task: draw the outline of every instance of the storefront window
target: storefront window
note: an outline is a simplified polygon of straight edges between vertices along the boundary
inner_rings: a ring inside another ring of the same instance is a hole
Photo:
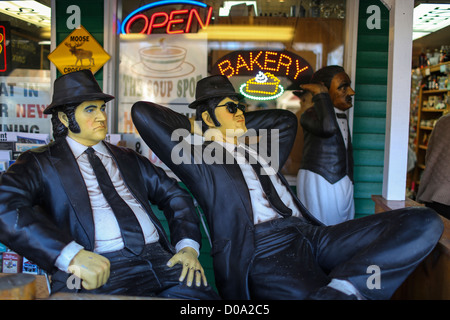
[[[300,107],[299,99],[292,94],[291,89],[297,89],[299,84],[308,80],[312,73],[323,66],[333,64],[343,65],[346,0],[327,0],[295,1],[283,0],[233,1],[149,1],[122,1],[121,23],[119,27],[120,57],[117,92],[118,104],[118,132],[122,134],[128,145],[138,144],[136,149],[145,148],[144,144],[136,140],[137,136],[131,120],[130,109],[134,101],[145,100],[164,105],[188,116],[193,115],[193,110],[186,106],[195,99],[195,85],[198,80],[212,74],[223,74],[229,77],[235,88],[245,95],[249,111],[264,108],[284,108],[296,112]],[[256,87],[260,78],[268,79],[265,84]],[[143,149],[143,153],[152,158],[151,152]]]
[[[51,81],[50,76],[50,63],[47,57],[50,50],[50,11],[50,0],[46,1],[0,1],[0,142],[9,141],[17,142],[14,151],[3,145],[0,149],[0,161],[3,166],[6,160],[13,160],[18,154],[37,142],[44,143],[49,141],[51,129],[51,123],[43,111],[50,102]],[[13,153],[7,154],[9,150]]]

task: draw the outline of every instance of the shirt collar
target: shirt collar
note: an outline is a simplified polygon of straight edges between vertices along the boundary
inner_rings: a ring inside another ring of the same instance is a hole
[[[85,152],[88,147],[84,145],[83,145],[78,142],[67,136],[66,139],[67,142],[74,155],[77,159]],[[97,152],[102,154],[106,156],[110,156],[106,146],[100,141],[99,143],[91,147]]]
[[[345,114],[346,116],[346,112],[339,109],[335,107],[334,108],[336,115],[338,113]]]

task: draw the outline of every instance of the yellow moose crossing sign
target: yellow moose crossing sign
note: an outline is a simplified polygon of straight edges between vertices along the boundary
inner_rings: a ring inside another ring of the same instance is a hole
[[[111,57],[110,56],[95,39],[81,24],[80,27],[76,29],[59,44],[57,48],[48,55],[48,59],[53,62],[60,72],[64,74],[84,69],[90,69],[94,75]]]

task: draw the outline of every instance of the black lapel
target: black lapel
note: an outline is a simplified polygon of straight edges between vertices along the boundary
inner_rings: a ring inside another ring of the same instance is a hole
[[[253,213],[252,209],[250,196],[247,184],[246,183],[242,171],[236,161],[229,161],[234,159],[233,155],[227,151],[224,147],[217,143],[208,141],[203,145],[205,146],[209,145],[214,146],[215,149],[222,148],[223,150],[223,161],[224,165],[221,166],[228,175],[230,180],[233,184],[234,188],[232,187],[228,190],[233,190],[232,192],[239,195],[242,205],[247,213],[247,217],[252,225],[253,223]]]
[[[60,181],[76,215],[90,242],[91,247],[86,249],[94,250],[95,237],[94,223],[92,213],[88,192],[84,181],[75,158],[70,148],[65,139],[59,139],[50,148],[50,160],[58,173]]]

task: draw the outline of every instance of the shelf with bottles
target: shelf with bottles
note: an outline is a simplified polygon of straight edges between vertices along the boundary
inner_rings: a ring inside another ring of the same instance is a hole
[[[434,49],[434,53],[430,52],[433,50],[428,49],[426,53],[426,55],[423,51],[419,56],[419,66],[420,68],[425,70],[428,66],[428,68],[432,67],[434,71],[439,65],[444,64],[450,62],[450,46],[448,45],[442,45],[440,49],[436,48]]]
[[[417,122],[418,121],[416,140],[416,153],[421,149],[425,151],[428,144],[428,140],[435,125],[439,118],[444,114],[448,112],[450,95],[448,90],[428,90],[420,92],[421,100]]]
[[[420,183],[420,179],[426,166],[425,162],[429,139],[433,131],[435,124],[439,118],[450,110],[450,60],[433,65],[429,65],[413,70],[412,79],[416,81],[412,84],[410,143],[416,155],[416,164],[415,168],[410,174],[410,181],[408,185],[410,189],[410,194],[415,194]]]

